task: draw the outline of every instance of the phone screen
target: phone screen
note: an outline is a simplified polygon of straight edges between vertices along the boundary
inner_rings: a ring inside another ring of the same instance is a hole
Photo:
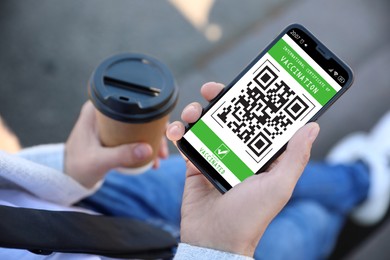
[[[297,130],[308,122],[317,119],[320,110],[329,105],[344,85],[351,81],[351,76],[335,57],[328,56],[328,50],[313,38],[310,34],[299,27],[292,27],[281,35],[260,55],[236,79],[229,88],[204,114],[195,124],[190,127],[183,137],[196,151],[215,171],[218,175],[232,187],[243,181],[244,179],[257,173],[283,148]]]

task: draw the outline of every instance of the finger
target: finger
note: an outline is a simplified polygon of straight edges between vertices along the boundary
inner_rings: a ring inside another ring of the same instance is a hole
[[[161,141],[161,142],[158,153],[158,157],[164,159],[165,159],[169,156],[169,152],[168,145],[166,137],[163,137]]]
[[[153,163],[152,169],[153,168],[154,169],[158,169],[160,166],[160,160],[157,158],[156,158]]]
[[[143,162],[147,163],[147,162],[151,160],[152,154],[153,153],[152,148],[149,144],[143,143],[135,143],[133,144],[126,144],[115,147],[107,147],[100,150],[100,154],[98,156],[98,162],[102,168],[107,170],[119,167],[126,167]]]
[[[10,153],[15,153],[21,150],[22,148],[19,139],[15,133],[8,127],[4,120],[0,117],[0,150],[2,150],[6,151]]]
[[[167,139],[164,136],[161,141],[161,142],[158,153],[157,154],[157,158],[155,158],[153,164],[153,168],[156,169],[160,167],[160,158],[163,159],[164,159],[168,158],[169,154]]]
[[[175,142],[181,139],[184,134],[185,130],[184,126],[181,122],[177,121],[176,121],[172,123],[167,127],[166,135],[167,137],[170,141]]]
[[[210,82],[206,83],[202,86],[200,91],[202,96],[208,101],[210,101],[213,99],[223,90],[224,86],[223,84],[214,82]]]
[[[300,129],[293,137],[290,141],[285,152],[283,157],[278,163],[272,170],[273,173],[278,174],[282,176],[281,180],[285,180],[293,185],[295,185],[302,173],[307,164],[310,157],[311,148],[313,143],[318,135],[320,129],[318,123],[309,123]]]
[[[95,109],[91,101],[88,101],[83,104],[83,105],[80,112],[79,121],[86,124],[90,125],[94,125],[95,123]]]
[[[262,210],[262,213],[267,221],[271,221],[287,202],[290,199],[295,186],[305,167],[309,159],[311,147],[319,131],[319,127],[317,123],[310,123],[299,130],[293,137],[288,144],[287,148],[279,162],[273,167],[271,171],[250,177],[235,187],[236,188],[231,191],[237,193],[243,193],[247,194],[245,204],[251,206],[254,210],[249,214],[253,214],[254,219],[259,213],[257,209],[270,209],[266,211]],[[261,194],[272,194],[272,199],[264,200],[264,196],[258,196]],[[253,207],[252,205],[257,205],[257,207]]]
[[[185,131],[184,126],[181,122],[177,121],[168,125],[166,135],[168,139],[168,140],[172,141],[175,146],[177,147],[177,141],[181,139],[184,134]],[[179,152],[183,158],[186,162],[189,162],[188,158],[184,155],[180,149],[178,149]]]
[[[80,140],[89,140],[94,143],[99,143],[97,126],[96,123],[95,109],[92,103],[93,102],[88,101],[82,106],[79,117],[71,133],[71,137],[72,136],[76,135],[78,137],[73,137]]]
[[[194,102],[186,106],[183,111],[181,116],[182,120],[188,123],[193,123],[197,121],[201,115],[202,111],[202,106],[198,103]]]

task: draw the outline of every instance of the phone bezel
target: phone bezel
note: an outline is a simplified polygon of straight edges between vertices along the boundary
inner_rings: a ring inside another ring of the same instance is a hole
[[[335,60],[340,67],[344,69],[348,76],[348,79],[337,93],[305,124],[315,121],[342,95],[350,88],[353,82],[353,72],[349,66],[332,52],[307,29],[303,26],[299,24],[291,24],[282,31],[276,38],[272,40],[270,44],[253,59],[235,78],[230,84],[226,86],[222,92],[215,98],[203,109],[201,117],[197,120],[200,120],[207,111],[234,86],[237,82],[251,67],[255,65],[257,61],[263,57],[286,33],[293,29],[298,29],[302,32],[319,46],[321,46],[321,52],[317,50],[321,55],[329,57]],[[182,138],[177,142],[177,146],[179,149],[200,171],[221,193],[225,193],[233,187],[212,167],[186,139]],[[259,174],[265,171],[269,166],[285,149],[288,143],[288,141],[284,146],[275,153],[272,157],[256,174]],[[186,132],[197,122],[187,125],[185,132]]]

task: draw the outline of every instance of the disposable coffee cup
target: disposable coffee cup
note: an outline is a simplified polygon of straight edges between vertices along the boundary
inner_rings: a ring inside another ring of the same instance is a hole
[[[170,113],[176,105],[178,97],[178,89],[173,76],[167,66],[155,58],[143,54],[127,53],[117,55],[104,60],[93,72],[89,81],[88,88],[89,97],[96,109],[96,113],[99,137],[101,142],[104,146],[111,147],[126,144],[144,142],[150,144],[153,149],[153,153],[152,160],[138,162],[131,165],[127,168],[118,169],[124,173],[137,173],[144,172],[152,166],[154,160],[157,156],[169,117]]]

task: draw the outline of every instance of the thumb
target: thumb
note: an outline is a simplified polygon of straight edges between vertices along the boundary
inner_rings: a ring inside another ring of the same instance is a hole
[[[134,143],[132,144],[127,144],[121,145],[114,147],[106,147],[101,150],[99,157],[99,161],[101,168],[105,169],[106,171],[114,168],[121,167],[131,167],[131,165],[137,164],[143,162],[147,162],[151,160],[152,155],[153,151],[151,146],[146,143]]]
[[[271,171],[278,175],[282,176],[281,180],[285,181],[289,184],[294,186],[300,177],[309,160],[311,151],[312,145],[318,135],[320,129],[318,123],[309,123],[298,130],[288,144],[286,150],[282,159],[278,163]]]

